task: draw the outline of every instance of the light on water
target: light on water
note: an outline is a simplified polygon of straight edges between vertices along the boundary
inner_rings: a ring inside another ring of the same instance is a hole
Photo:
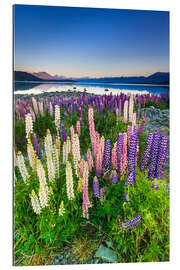
[[[155,85],[141,85],[133,84],[135,85],[121,84],[99,83],[78,83],[74,84],[70,83],[47,83],[27,82],[16,82],[15,85],[14,90],[15,90],[14,94],[28,94],[26,95],[32,94],[36,95],[41,94],[47,92],[47,93],[54,92],[67,92],[68,90],[72,91],[76,91],[83,92],[85,87],[87,91],[87,93],[97,94],[102,95],[106,93],[108,94],[111,92],[115,95],[122,93],[145,94],[152,93],[156,94],[167,93],[169,92],[169,86]]]

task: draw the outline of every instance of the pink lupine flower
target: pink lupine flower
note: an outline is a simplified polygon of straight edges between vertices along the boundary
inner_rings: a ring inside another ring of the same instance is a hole
[[[79,165],[80,173],[80,174],[81,179],[83,177],[84,165],[84,160],[82,158]]]
[[[74,127],[72,125],[70,129],[71,135],[71,142],[73,140],[74,132]]]
[[[86,161],[85,163],[83,175],[83,192],[82,196],[83,200],[82,209],[83,213],[83,217],[88,219],[89,218],[88,209],[89,208],[92,206],[89,200],[88,193],[88,181],[89,173],[88,164]]]
[[[91,173],[93,166],[94,168],[94,165],[91,152],[90,149],[88,149],[87,154],[87,158],[89,170]]]
[[[112,150],[112,162],[113,168],[117,170],[117,141],[114,145],[114,146]]]
[[[133,130],[134,126],[136,126],[136,112],[134,112],[132,118],[132,128]]]
[[[123,159],[122,164],[123,162],[122,167],[122,171],[124,175],[125,172],[128,164],[127,155],[127,133],[124,133],[123,148],[123,153],[122,157]]]
[[[127,122],[128,114],[128,101],[127,99],[124,103],[124,115],[123,122],[126,123]]]
[[[80,136],[80,121],[77,121],[76,126],[76,131],[77,131],[79,138]]]
[[[100,140],[100,144],[101,148],[102,156],[104,156],[104,149],[105,139],[103,135]]]

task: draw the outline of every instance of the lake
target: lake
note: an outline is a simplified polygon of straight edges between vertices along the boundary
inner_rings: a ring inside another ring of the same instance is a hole
[[[144,94],[155,93],[153,94],[169,93],[169,86],[161,85],[156,85],[134,84],[127,84],[105,83],[79,83],[81,82],[73,83],[55,83],[29,82],[15,82],[14,85],[14,94],[35,94],[33,95],[40,94],[46,92],[54,92],[58,91],[59,92],[71,90],[72,91],[76,90],[77,91],[83,92],[85,87],[88,93],[99,94],[103,94],[112,92],[112,94],[117,95],[115,94],[124,93]],[[105,89],[107,89],[110,91],[105,91]]]

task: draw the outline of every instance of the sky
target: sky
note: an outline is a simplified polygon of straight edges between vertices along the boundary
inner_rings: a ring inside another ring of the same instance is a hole
[[[52,75],[58,74],[62,76],[75,78],[82,77],[126,76],[137,76],[142,75],[147,76],[157,71],[165,72],[169,72],[169,12],[163,11],[152,11],[109,9],[85,8],[21,5],[14,5],[14,69],[17,70],[31,72],[40,72],[45,71]]]

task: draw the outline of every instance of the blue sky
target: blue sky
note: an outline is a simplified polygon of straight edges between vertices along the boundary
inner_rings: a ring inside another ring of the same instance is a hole
[[[22,5],[14,5],[14,45],[15,69],[32,72],[36,72],[45,71],[51,74],[63,75],[67,77],[82,77],[87,76],[91,77],[112,76],[117,76],[148,75],[158,71],[169,71],[169,12],[110,9],[80,8],[43,6]]]

